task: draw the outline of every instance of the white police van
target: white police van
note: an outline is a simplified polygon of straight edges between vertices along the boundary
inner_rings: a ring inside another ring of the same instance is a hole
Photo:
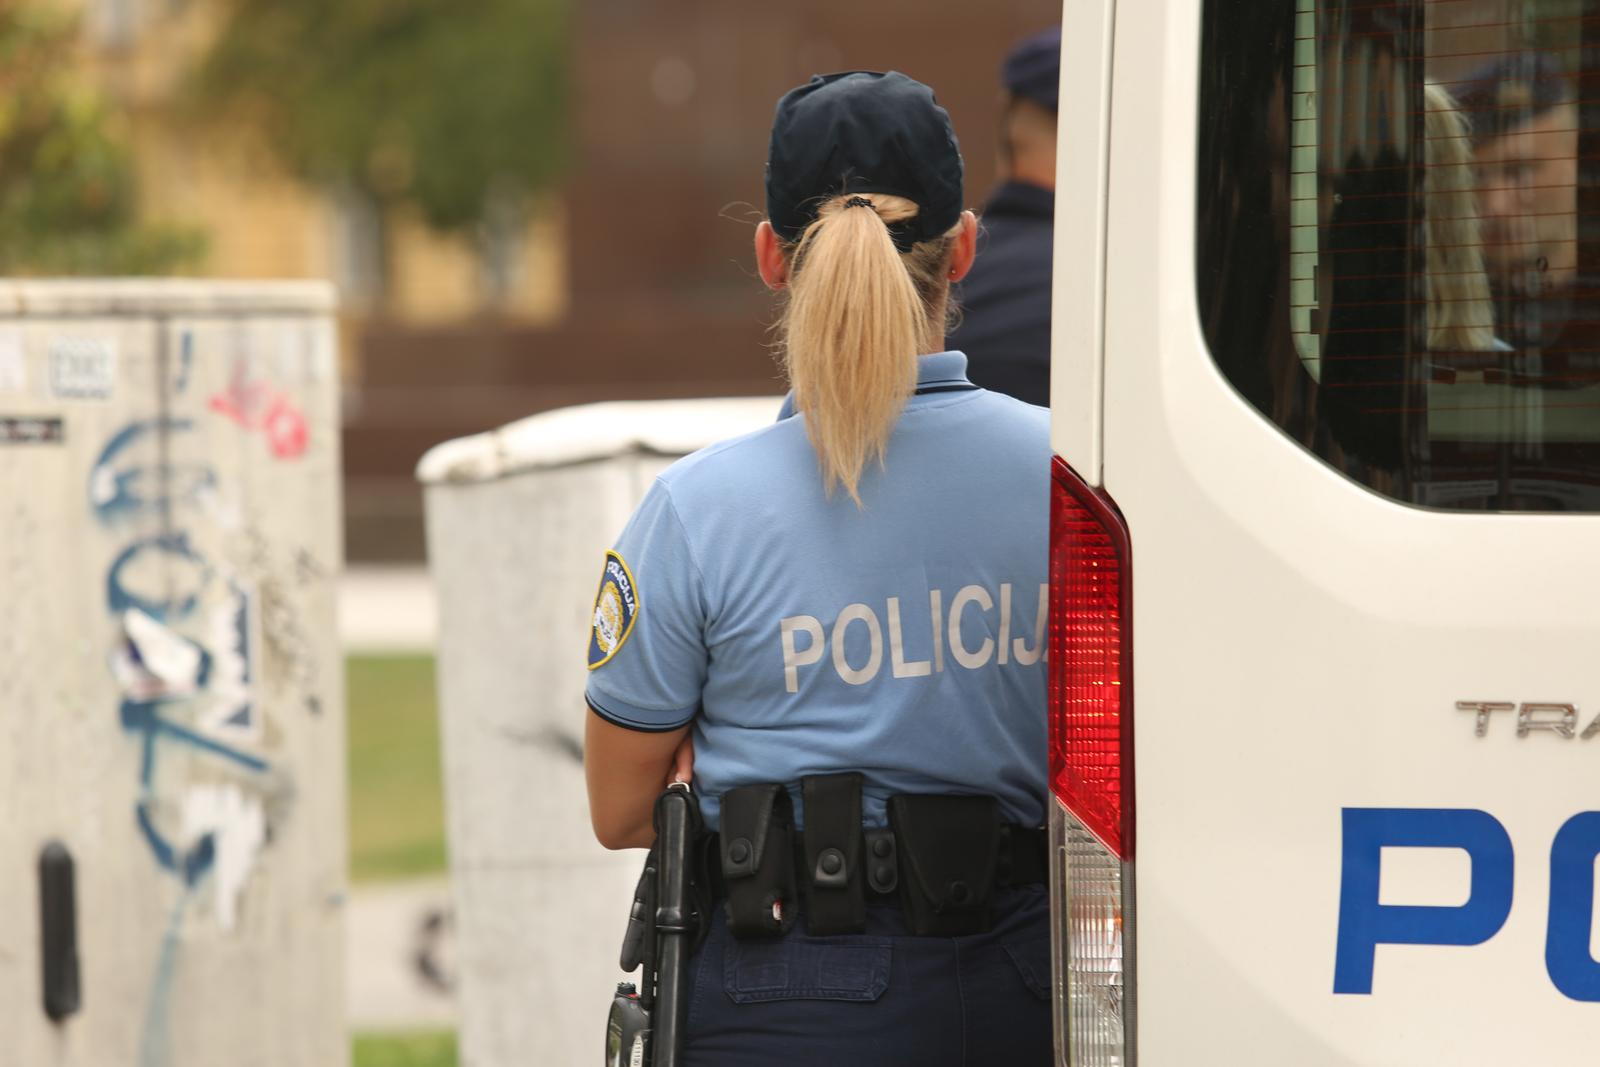
[[[1600,937],[1594,920],[1600,836],[1600,133],[1600,3],[1579,0],[1078,0],[1065,6],[1054,314],[1052,568],[1049,645],[1059,1062],[1086,1065],[1518,1065],[1595,1063],[1600,1021]]]

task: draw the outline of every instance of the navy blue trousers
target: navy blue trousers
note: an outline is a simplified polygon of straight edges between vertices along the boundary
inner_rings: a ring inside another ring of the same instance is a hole
[[[720,906],[704,946],[688,965],[690,993],[686,1032],[685,1067],[1013,1067],[1048,1067],[1052,1063],[1048,892],[1043,886],[1001,891],[996,898],[997,924],[986,934],[958,938],[910,936],[897,906],[869,906],[865,934],[814,938],[804,929],[804,916],[783,939],[739,941],[728,934]]]

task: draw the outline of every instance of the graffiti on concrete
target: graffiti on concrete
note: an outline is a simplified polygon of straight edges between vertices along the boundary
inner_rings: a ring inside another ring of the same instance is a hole
[[[217,484],[214,469],[198,463],[175,463],[165,457],[164,440],[194,431],[196,423],[186,418],[160,417],[134,421],[113,434],[99,454],[89,473],[89,494],[92,513],[106,526],[173,508],[207,507],[215,500]]]
[[[498,731],[511,742],[542,748],[554,753],[575,764],[583,765],[583,743],[574,731],[565,727],[546,726],[536,730],[530,730],[507,726]]]
[[[168,1061],[170,998],[184,912],[207,878],[213,888],[213,913],[220,928],[231,931],[238,920],[238,901],[267,837],[271,796],[282,788],[261,748],[264,721],[256,700],[258,648],[256,597],[251,587],[226,564],[209,559],[196,543],[196,522],[227,528],[236,521],[221,502],[216,470],[202,462],[172,458],[197,428],[195,420],[165,416],[131,422],[113,433],[90,469],[87,486],[91,512],[104,528],[124,538],[103,579],[106,609],[118,626],[108,662],[118,690],[118,722],[140,747],[134,820],[154,862],[177,879],[183,890],[163,940],[140,1044],[139,1067],[158,1067]]]
[[[192,398],[116,427],[105,439],[87,474],[87,510],[111,546],[101,579],[105,609],[114,626],[106,663],[116,688],[116,723],[134,746],[136,774],[132,796],[132,828],[154,867],[178,887],[152,979],[138,1053],[138,1067],[164,1067],[170,1060],[174,978],[181,962],[185,926],[203,918],[225,933],[251,923],[249,891],[277,828],[287,823],[294,800],[294,779],[275,754],[282,732],[266,711],[298,701],[314,713],[319,680],[315,642],[303,609],[328,576],[312,551],[295,543],[276,545],[266,535],[281,500],[252,505],[249,490],[216,462],[216,433],[237,425],[246,441],[264,440],[273,458],[291,461],[307,452],[310,431],[295,400],[252,370],[249,333],[240,332],[229,382],[215,394],[205,391],[194,331],[181,329],[162,372],[167,399]],[[294,377],[293,369],[281,365],[277,381]]]
[[[206,757],[213,771],[244,776],[254,794],[269,788],[269,762],[258,752],[263,730],[255,693],[259,642],[255,593],[226,565],[210,561],[196,546],[189,526],[197,517],[216,521],[217,475],[208,465],[170,460],[174,440],[196,431],[194,420],[162,417],[133,422],[114,433],[88,475],[91,510],[102,524],[113,529],[155,512],[165,518],[166,533],[131,537],[114,556],[105,576],[105,606],[120,630],[109,663],[120,693],[119,723],[141,746],[135,820],[154,860],[192,890],[226,858],[233,866],[216,880],[216,915],[225,929],[233,925],[236,897],[264,834],[261,798],[248,801],[236,784],[188,783],[182,801],[163,803],[160,776],[163,757],[176,747]]]
[[[263,435],[273,456],[279,459],[293,459],[305,454],[309,441],[309,428],[303,413],[289,394],[275,388],[265,380],[255,376],[247,358],[235,359],[228,385],[209,399],[210,409],[231,419],[243,428]]]
[[[449,994],[455,991],[458,979],[454,958],[456,946],[454,915],[450,908],[435,905],[428,908],[417,918],[412,951],[412,961],[417,977],[426,989],[442,994]]]
[[[189,901],[189,894],[183,894],[173,908],[162,938],[140,1038],[138,1067],[161,1067],[171,1061],[170,1019],[172,994],[178,959],[184,915]]]

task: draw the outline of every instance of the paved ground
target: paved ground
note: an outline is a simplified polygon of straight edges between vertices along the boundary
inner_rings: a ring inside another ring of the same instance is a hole
[[[347,567],[340,581],[338,595],[339,631],[346,653],[395,653],[432,651],[436,642],[438,618],[431,577],[423,566],[355,566]]]
[[[454,939],[450,919],[449,881],[442,876],[422,880],[352,886],[346,920],[346,981],[348,1026],[356,1031],[446,1028],[456,1025],[456,1005],[450,985],[454,975]],[[349,567],[340,582],[338,597],[340,638],[346,653],[371,654],[432,652],[437,634],[437,611],[430,577],[423,567],[364,567]]]

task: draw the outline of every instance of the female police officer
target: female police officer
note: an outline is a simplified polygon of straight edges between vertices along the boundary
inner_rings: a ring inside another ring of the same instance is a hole
[[[961,353],[942,351],[949,285],[972,265],[976,219],[962,208],[962,162],[948,117],[927,87],[898,73],[855,72],[815,78],[778,102],[766,176],[768,218],[755,233],[762,278],[787,295],[780,335],[799,416],[692,454],[658,478],[605,561],[589,650],[587,773],[595,832],[609,848],[650,845],[652,802],[668,778],[692,771],[712,843],[706,878],[715,897],[703,946],[690,964],[686,1062],[695,1065],[861,1064],[908,1065],[1044,1064],[1050,1060],[1048,923],[1042,825],[1046,752],[1043,649],[1048,451],[1046,412],[971,385]]]

